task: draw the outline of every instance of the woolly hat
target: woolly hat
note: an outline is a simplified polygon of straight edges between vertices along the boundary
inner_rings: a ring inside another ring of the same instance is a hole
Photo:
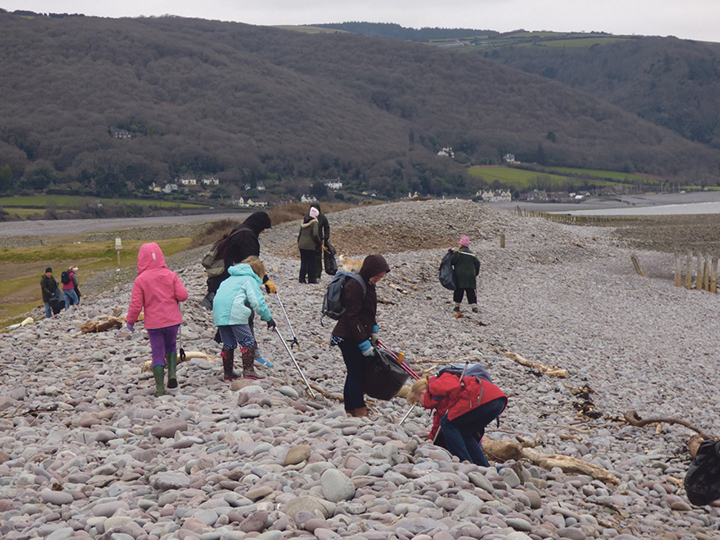
[[[459,244],[462,247],[469,247],[470,241],[469,237],[468,236],[465,236],[461,237]]]
[[[47,267],[45,271],[45,273],[52,273],[52,269],[51,267]]]
[[[319,214],[319,212],[317,208],[313,207],[311,207],[309,211],[309,214],[311,218],[317,218]]]

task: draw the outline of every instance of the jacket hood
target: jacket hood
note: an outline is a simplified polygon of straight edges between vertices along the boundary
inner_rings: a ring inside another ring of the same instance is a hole
[[[252,268],[249,264],[242,263],[228,267],[228,273],[232,276],[236,276],[251,277],[255,279],[259,284],[262,284],[262,279],[254,272]]]
[[[306,228],[312,226],[312,223],[318,221],[317,218],[309,218],[309,216],[306,216],[301,224],[301,227]]]
[[[312,208],[314,207],[315,208],[319,211],[318,212],[322,213],[321,208],[319,203],[313,203],[309,206]]]
[[[263,230],[271,228],[271,219],[268,213],[264,211],[259,211],[252,214],[244,221],[242,225],[252,230],[256,234],[254,235],[259,235]]]
[[[148,243],[141,245],[139,250],[137,263],[138,275],[144,271],[150,269],[166,267],[165,258],[163,253],[157,243]]]
[[[390,272],[390,267],[382,255],[376,254],[374,255],[370,255],[365,258],[361,269],[359,273],[362,278],[368,283],[370,278],[384,272]]]

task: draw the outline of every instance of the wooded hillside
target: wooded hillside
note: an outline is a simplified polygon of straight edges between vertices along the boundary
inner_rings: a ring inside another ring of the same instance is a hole
[[[715,183],[720,151],[686,139],[605,102],[553,80],[507,67],[478,55],[465,55],[413,43],[370,38],[346,33],[309,34],[264,27],[174,17],[127,19],[24,17],[0,13],[0,123],[0,187],[5,191],[61,187],[84,193],[117,194],[143,193],[151,183],[169,182],[182,173],[220,177],[225,195],[236,193],[246,184],[263,183],[271,195],[300,196],[312,183],[339,177],[346,186],[391,197],[414,191],[433,195],[473,193],[483,182],[465,174],[467,165],[498,163],[507,152],[520,161],[648,173]],[[443,147],[453,147],[454,158],[437,156]],[[111,137],[114,130],[128,130],[130,138]]]

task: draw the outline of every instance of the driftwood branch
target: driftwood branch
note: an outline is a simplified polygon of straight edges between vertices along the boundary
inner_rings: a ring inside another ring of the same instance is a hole
[[[310,387],[320,393],[324,397],[328,399],[332,399],[340,402],[344,402],[344,398],[337,394],[333,394],[327,391],[314,382],[310,382]]]
[[[526,359],[516,353],[507,352],[506,357],[510,358],[521,365],[535,369],[549,376],[561,378],[566,378],[568,374],[567,370],[554,366],[546,366]]]
[[[89,321],[83,324],[81,328],[81,333],[93,333],[102,332],[113,329],[120,328],[123,326],[123,320],[119,318],[113,317],[108,317],[107,321]]]
[[[524,459],[547,470],[557,467],[561,468],[565,473],[582,474],[590,476],[605,483],[619,484],[618,478],[607,470],[603,468],[578,458],[555,454],[543,454],[529,448],[525,448],[518,444],[510,441],[496,441],[485,437],[482,444],[483,449],[491,459],[500,463],[510,460]]]
[[[632,410],[625,413],[624,416],[625,420],[631,425],[637,427],[643,427],[650,424],[663,423],[682,425],[696,432],[705,439],[709,439],[713,438],[702,430],[685,420],[676,418],[663,416],[644,419],[641,419],[636,410]]]

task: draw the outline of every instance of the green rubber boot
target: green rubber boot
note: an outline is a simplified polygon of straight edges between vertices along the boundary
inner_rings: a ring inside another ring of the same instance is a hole
[[[170,390],[178,387],[176,376],[177,360],[177,353],[169,353],[166,357],[166,362],[168,369],[168,379],[167,386]]]
[[[159,397],[165,394],[164,381],[164,377],[165,365],[159,365],[157,366],[153,366],[152,369],[155,381],[156,387],[155,397]]]

